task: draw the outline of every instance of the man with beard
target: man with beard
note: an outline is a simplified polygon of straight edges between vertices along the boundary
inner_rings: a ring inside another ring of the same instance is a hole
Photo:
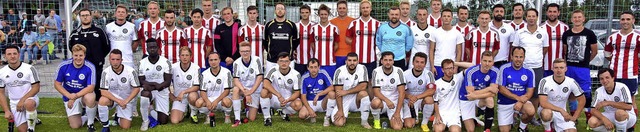
[[[376,34],[376,45],[380,52],[391,51],[394,55],[393,61],[395,61],[394,66],[398,67],[402,69],[406,69],[406,54],[409,54],[409,52],[413,46],[413,36],[411,31],[408,26],[404,24],[400,24],[399,18],[400,12],[399,7],[393,7],[388,11],[388,15],[391,22],[389,22],[380,26]]]
[[[513,28],[514,27],[509,26],[507,23],[503,22],[505,10],[504,5],[500,4],[497,4],[492,7],[493,15],[493,19],[490,23],[489,27],[493,30],[499,31],[498,32],[499,39],[501,48],[497,51],[493,51],[497,53],[494,58],[495,62],[494,63],[494,67],[498,68],[507,63],[508,62],[509,52],[510,47],[512,42],[513,42],[512,37],[513,33],[515,32]]]
[[[407,1],[402,1],[400,4],[399,9],[400,7],[400,16],[399,21],[402,23],[407,25],[408,26],[412,26],[416,24],[415,22],[411,20],[410,16],[411,6],[409,2]]]
[[[172,78],[171,67],[171,62],[158,54],[158,45],[155,39],[151,38],[146,41],[149,52],[149,56],[140,61],[139,72],[138,76],[143,88],[140,94],[140,110],[143,121],[141,127],[141,131],[146,131],[149,127],[152,128],[156,125],[161,124],[165,124],[168,122],[169,108],[169,90],[168,88],[171,83]],[[150,101],[154,101],[155,109],[150,109]]]
[[[338,44],[338,48],[335,54],[336,66],[336,68],[340,67],[344,65],[346,60],[346,56],[350,51],[351,53],[351,43],[347,43],[346,39],[347,37],[345,33],[348,29],[350,23],[355,19],[347,15],[348,11],[348,6],[346,1],[345,0],[341,0],[337,2],[337,8],[338,16],[335,18],[330,20],[331,24],[335,25],[338,29],[338,30],[342,32],[341,34],[338,34],[339,38]]]
[[[417,24],[414,25],[410,27],[412,31],[414,38],[413,46],[411,50],[410,58],[413,59],[417,53],[422,53],[427,54],[431,43],[435,40],[433,38],[435,34],[436,28],[428,25],[427,21],[428,17],[428,11],[427,9],[423,7],[419,7],[416,14],[417,20]],[[425,69],[429,70],[431,69],[429,60],[430,56],[428,56],[424,59],[426,59]],[[409,62],[408,69],[412,69],[414,67],[413,60],[409,60]]]
[[[239,50],[239,42],[237,37],[238,31],[239,27],[240,29],[240,24],[234,21],[233,16],[233,9],[230,7],[226,7],[222,9],[222,17],[225,23],[218,25],[214,32],[214,37],[215,48],[219,55],[221,60],[220,65],[228,69],[231,69],[233,64],[234,60],[240,57]]]
[[[163,57],[167,58],[170,62],[175,63],[179,60],[179,52],[181,47],[187,47],[187,40],[185,36],[185,32],[181,29],[176,27],[176,13],[172,10],[166,10],[164,14],[164,21],[165,27],[159,30],[156,38],[158,42],[156,43],[160,44],[161,54]]]
[[[403,121],[405,118],[409,118],[409,115],[405,115],[402,111],[404,106],[405,90],[406,81],[403,74],[403,70],[393,65],[395,56],[393,52],[387,51],[381,52],[381,60],[382,66],[374,69],[372,77],[373,87],[373,91],[375,96],[371,103],[371,111],[374,118],[374,129],[381,129],[380,120],[380,116],[382,112],[386,113],[389,118],[391,128],[395,130],[401,130],[403,127]],[[399,14],[397,7],[392,7],[392,12]],[[396,17],[396,24],[399,24]]]
[[[336,107],[331,114],[331,117],[333,124],[339,127],[345,126],[346,122],[349,112],[353,112],[357,111],[361,112],[361,125],[367,129],[373,128],[369,125],[368,120],[370,109],[370,99],[368,94],[366,90],[369,82],[369,76],[367,72],[366,66],[359,64],[358,55],[354,52],[352,52],[347,55],[347,60],[345,65],[337,69],[332,82],[334,86],[336,95]]]
[[[433,84],[435,81],[433,73],[426,68],[428,60],[426,53],[420,52],[415,54],[412,59],[414,67],[404,71],[404,77],[407,81],[404,101],[403,114],[410,117],[404,119],[404,126],[407,128],[411,128],[417,123],[418,117],[418,112],[422,110],[422,119],[420,127],[424,131],[430,131],[428,127],[428,122],[434,110],[434,106],[433,95],[435,91],[435,85]],[[420,16],[426,18],[427,15],[425,10],[424,14],[418,13],[419,18]]]
[[[527,23],[523,20],[524,10],[524,5],[520,3],[515,3],[512,8],[513,19],[510,24],[512,28],[514,28],[515,31],[517,31],[520,29],[521,29],[525,28]]]
[[[143,54],[143,58],[147,56],[149,53],[147,53],[146,44],[146,40],[150,38],[157,38],[158,33],[157,32],[163,28],[165,21],[162,20],[159,16],[160,8],[158,3],[154,1],[150,1],[147,6],[147,15],[149,15],[149,18],[141,22],[140,21],[140,25],[135,25],[139,27],[136,29],[139,40],[139,42],[135,43],[133,47],[135,49],[137,49],[138,43],[141,44],[142,54]]]
[[[138,94],[140,90],[140,83],[137,76],[137,70],[131,67],[122,64],[122,53],[119,49],[115,49],[110,52],[109,59],[111,66],[107,67],[102,74],[102,79],[100,84],[100,88],[103,96],[99,99],[98,110],[99,119],[103,126],[102,129],[103,132],[110,132],[108,117],[109,119],[109,110],[115,108],[115,112],[118,118],[117,123],[120,127],[126,130],[131,127],[132,116],[133,110],[136,106],[133,100]]]
[[[358,57],[359,63],[365,66],[367,70],[367,75],[371,75],[372,70],[377,66],[377,59],[375,51],[375,34],[377,30],[381,23],[377,20],[371,17],[371,10],[372,6],[371,2],[367,0],[363,0],[360,4],[360,12],[361,16],[357,19],[351,22],[347,31],[346,32],[346,42],[352,46],[351,51],[356,53]]]
[[[265,64],[265,67],[267,70],[277,66],[278,54],[282,52],[287,52],[290,56],[297,52],[295,48],[297,48],[299,44],[299,37],[297,28],[293,22],[285,18],[286,10],[286,6],[280,2],[275,5],[275,9],[276,18],[266,24],[264,34],[265,38],[263,41],[263,46],[267,51],[267,60]]]
[[[467,22],[467,20],[469,16],[469,12],[467,7],[465,6],[459,6],[458,9],[457,16],[458,14],[458,19],[457,23],[455,27],[456,30],[460,31],[463,36],[467,36],[471,31],[472,30],[476,28],[471,24],[472,23]],[[472,55],[468,49],[465,48],[468,46],[470,46],[470,44],[463,43],[462,48],[463,48],[462,53],[462,57],[461,57],[463,61],[470,61]]]
[[[111,45],[111,50],[115,49],[119,49],[122,53],[122,62],[123,64],[133,68],[135,67],[133,53],[136,49],[132,47],[134,41],[138,40],[137,36],[135,33],[135,26],[133,23],[126,21],[128,9],[125,5],[118,5],[115,10],[116,21],[110,23],[106,25],[106,35],[108,35]]]
[[[85,59],[95,65],[96,69],[96,73],[102,73],[104,63],[105,59],[104,58],[108,55],[110,47],[109,41],[106,36],[104,31],[100,28],[95,26],[92,22],[91,10],[87,9],[81,9],[79,13],[81,18],[82,26],[72,31],[69,41],[69,49],[77,44],[83,45],[86,49],[87,53]],[[96,88],[94,90],[96,101],[101,97],[100,89]],[[102,76],[96,75],[96,80],[101,80]]]
[[[540,25],[548,34],[548,41],[549,45],[547,54],[544,55],[544,76],[553,75],[553,61],[558,58],[563,58],[565,53],[564,52],[563,46],[561,42],[562,38],[561,37],[563,33],[569,29],[568,25],[558,20],[560,13],[560,6],[555,3],[551,3],[547,7],[546,15],[548,20]]]
[[[431,2],[431,6],[432,12],[433,13],[429,14],[428,21],[427,21],[429,25],[435,27],[435,28],[439,28],[443,26],[442,18],[441,20],[441,15],[442,1],[440,0],[432,0]]]
[[[299,8],[300,16],[301,20],[297,23],[296,24],[297,31],[300,38],[299,39],[299,44],[296,50],[296,60],[294,65],[294,69],[300,73],[306,73],[307,69],[307,65],[308,61],[313,55],[311,54],[313,41],[312,28],[317,24],[314,22],[310,22],[309,17],[311,13],[311,9],[308,5],[304,5]]]
[[[457,30],[453,29],[452,25],[450,24],[452,20],[453,15],[451,9],[444,9],[442,12],[442,20],[444,25],[436,31],[434,41],[432,41],[430,47],[429,52],[429,56],[433,56],[430,58],[431,70],[435,75],[437,79],[441,78],[444,74],[443,74],[440,62],[445,59],[449,59],[457,61],[461,61],[462,46],[461,46],[464,41],[462,34]]]

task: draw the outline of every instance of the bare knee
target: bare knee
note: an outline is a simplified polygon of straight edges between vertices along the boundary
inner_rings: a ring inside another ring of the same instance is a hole
[[[432,97],[425,97],[423,100],[424,104],[434,104],[434,101]]]
[[[618,109],[617,111],[616,109],[615,115],[616,121],[623,121],[627,120],[629,115],[628,114],[626,111]]]
[[[198,107],[203,107],[204,105],[204,100],[202,99],[197,99],[195,103],[195,106]]]
[[[413,128],[415,125],[415,119],[406,119],[404,122],[404,127],[409,128]]]
[[[308,113],[306,109],[302,109],[300,110],[298,115],[300,119],[305,119],[308,115]]]
[[[228,98],[223,98],[223,102],[222,100],[223,104],[223,106],[226,107],[231,107],[232,103],[232,101]]]
[[[382,101],[380,99],[376,98],[374,98],[371,102],[371,108],[378,109],[382,108]]]
[[[438,125],[433,125],[434,131],[437,132],[442,132],[446,129],[445,128],[444,124],[436,124]]]
[[[549,109],[543,109],[540,114],[541,114],[543,122],[544,121],[551,121],[553,115],[551,110]]]
[[[595,128],[600,126],[601,125],[600,122],[601,122],[598,118],[594,117],[593,117],[589,119],[588,122],[588,126],[591,128]]]
[[[75,123],[69,122],[70,127],[73,129],[77,129],[83,126],[82,125],[81,123]]]
[[[360,99],[368,96],[368,93],[365,91],[360,91],[359,93],[358,91],[357,98],[359,98]]]
[[[335,99],[335,92],[331,91],[327,94],[327,97],[330,99]]]
[[[29,99],[28,98],[25,102],[24,101],[25,105],[26,110],[31,111],[37,110],[36,109],[36,104],[35,100]]]
[[[494,101],[494,98],[493,97],[489,97],[485,99],[484,104],[486,107],[490,108],[494,108],[494,104],[495,105],[493,101]]]
[[[83,97],[83,102],[86,106],[90,107],[94,107],[96,103],[95,102],[95,95],[92,91],[91,93],[85,94]]]
[[[106,106],[107,106],[111,105],[111,101],[107,98],[105,97],[101,97],[99,100],[99,105]]]

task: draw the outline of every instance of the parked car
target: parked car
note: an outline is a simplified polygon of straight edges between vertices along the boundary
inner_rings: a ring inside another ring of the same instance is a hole
[[[603,33],[604,34],[597,35],[597,41],[598,53],[594,59],[590,61],[590,75],[592,82],[592,88],[599,87],[600,85],[599,79],[597,77],[598,70],[603,67],[608,67],[610,62],[610,61],[605,58],[604,55],[604,47],[609,36],[609,34]]]
[[[593,31],[598,36],[606,33],[608,28],[608,19],[591,19],[593,20],[589,20],[585,25],[585,28],[587,28]],[[612,19],[612,32],[618,31],[621,27],[619,19]]]

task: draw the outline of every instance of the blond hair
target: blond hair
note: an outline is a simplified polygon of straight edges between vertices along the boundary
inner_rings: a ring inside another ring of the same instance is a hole
[[[182,46],[184,47],[180,47],[179,52],[180,53],[184,51],[188,52],[190,56],[191,55],[193,54],[190,48],[186,46]]]
[[[72,48],[72,53],[80,51],[81,52],[86,54],[86,47],[80,44],[75,44]]]

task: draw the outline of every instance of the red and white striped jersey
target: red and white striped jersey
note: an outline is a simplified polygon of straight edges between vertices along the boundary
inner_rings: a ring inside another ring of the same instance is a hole
[[[556,25],[552,25],[547,21],[539,26],[546,30],[547,33],[549,37],[549,42],[548,40],[549,45],[547,53],[545,56],[544,61],[544,70],[552,70],[553,64],[552,66],[553,62],[556,58],[563,58],[564,54],[564,51],[562,41],[562,34],[566,31],[570,29],[568,25],[558,20],[558,22]]]
[[[163,56],[173,63],[174,63],[178,62],[179,58],[179,51],[180,47],[185,46],[187,46],[188,43],[183,30],[176,27],[172,30],[170,30],[166,28],[159,30],[157,40],[160,45],[161,55]]]
[[[307,62],[312,56],[310,45],[312,41],[311,38],[313,37],[311,34],[311,28],[317,23],[311,22],[307,23],[306,25],[301,22],[297,22],[299,23],[296,23],[296,27],[298,30],[299,41],[300,43],[296,49],[297,53],[296,60],[295,64],[307,64]]]
[[[317,24],[311,28],[311,33],[312,39],[314,43],[315,49],[315,50],[311,52],[313,53],[313,57],[318,59],[319,61],[320,66],[328,66],[335,65],[335,55],[334,44],[338,45],[337,44],[339,41],[339,32],[338,27],[332,24],[328,24],[327,26],[322,26],[321,24]]]
[[[468,24],[463,27],[457,24],[455,25],[455,29],[461,32],[463,36],[467,36],[471,30],[474,30],[475,28],[474,26],[468,23]],[[463,49],[462,54],[462,60],[465,61],[470,61],[471,57],[472,56],[468,55],[467,56],[468,52],[466,49]],[[463,43],[462,47],[465,48],[467,47],[466,43]]]
[[[441,17],[436,18],[434,17],[430,14],[429,15],[427,21],[427,23],[431,26],[436,27],[434,28],[438,28],[442,27],[442,23],[443,25]]]
[[[359,63],[370,63],[376,61],[377,57],[375,51],[375,35],[377,30],[381,23],[377,20],[371,17],[368,21],[364,21],[360,16],[359,18],[351,22],[346,33],[347,37],[352,38],[352,51],[359,55]]]
[[[514,27],[514,31],[518,31],[520,29],[525,28],[527,24],[525,23],[527,22],[523,21],[519,24],[517,24],[513,21],[511,21],[510,24],[512,27],[513,29]]]
[[[213,31],[215,31],[215,29],[218,25],[222,23],[223,22],[218,19],[212,16],[213,17],[207,18],[209,19],[202,17],[203,21],[202,26],[206,27],[211,33],[210,35],[213,36]]]
[[[410,27],[416,24],[418,24],[410,19],[407,19],[409,20],[405,22],[400,19],[399,20],[399,21],[405,24]]]
[[[632,32],[626,35],[619,32],[615,33],[608,37],[607,42],[604,49],[605,57],[611,57],[610,68],[614,70],[616,78],[623,79],[633,79],[638,77],[638,65],[639,61],[638,57],[638,53],[640,53],[640,47],[637,45],[640,44],[640,32],[636,31],[632,31]]]
[[[196,29],[192,26],[191,26],[184,29],[185,36],[188,42],[188,46],[193,52],[192,60],[191,61],[196,64],[202,68],[206,68],[206,60],[205,47],[211,47],[212,50],[213,48],[213,40],[211,35],[211,31],[204,27],[200,27],[199,29]]]
[[[161,19],[160,19],[155,23],[153,23],[150,19],[146,19],[140,23],[139,28],[135,30],[137,30],[138,39],[142,41],[140,41],[142,52],[144,54],[148,54],[146,50],[146,40],[150,38],[157,38],[157,31],[158,31],[164,27],[165,25],[164,21]]]
[[[248,41],[251,45],[251,51],[252,55],[257,56],[262,60],[263,60],[263,52],[264,50],[262,46],[262,41],[264,38],[263,34],[264,30],[264,25],[257,23],[256,25],[252,27],[248,24],[241,27],[239,32],[239,37],[242,37],[238,40],[244,41]]]
[[[489,51],[496,52],[499,50],[500,46],[500,40],[499,36],[498,31],[495,30],[490,28],[487,32],[483,32],[478,28],[476,28],[468,33],[465,38],[465,49],[469,51],[470,62],[474,64],[480,64],[482,56],[482,52],[489,50]]]

